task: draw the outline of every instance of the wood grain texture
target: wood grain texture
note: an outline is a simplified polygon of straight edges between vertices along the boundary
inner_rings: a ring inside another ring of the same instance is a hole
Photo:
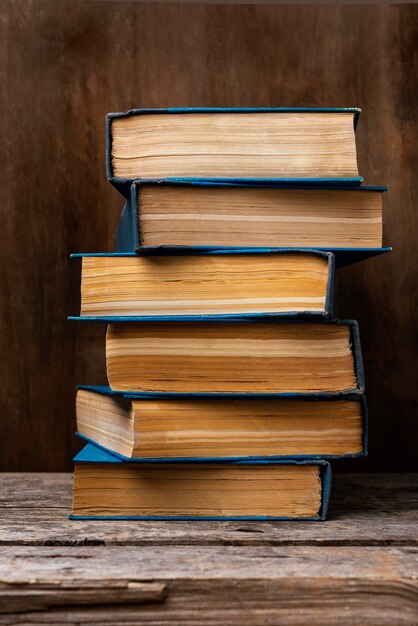
[[[67,474],[3,474],[0,479],[0,624],[108,624],[113,626],[143,623],[158,626],[165,624],[194,624],[198,621],[208,625],[303,626],[308,623],[317,626],[415,626],[418,607],[416,528],[418,509],[417,475],[364,474],[338,475],[335,482],[334,507],[326,523],[188,522],[154,523],[138,522],[73,522],[66,518],[71,499],[71,476]]]
[[[70,252],[109,250],[123,201],[105,179],[104,117],[107,112],[145,106],[360,106],[364,110],[358,129],[359,168],[367,184],[388,184],[391,192],[385,197],[384,218],[385,242],[394,246],[394,253],[340,271],[340,314],[359,319],[363,342],[370,413],[370,458],[355,464],[356,469],[407,471],[417,469],[416,415],[418,395],[414,372],[417,349],[415,296],[418,290],[416,221],[418,152],[414,137],[417,120],[418,6],[260,6],[148,4],[133,2],[73,2],[49,1],[5,0],[0,5],[0,76],[4,87],[0,94],[0,164],[4,178],[0,190],[1,231],[0,240],[0,375],[1,379],[0,470],[68,470],[74,447],[74,384],[105,381],[103,328],[70,324],[65,318],[79,309],[79,267],[67,259]],[[354,466],[338,464],[343,470]]]
[[[416,578],[418,559],[415,551],[408,548],[395,548],[305,547],[202,547],[150,546],[149,547],[86,547],[0,548],[0,624],[69,623],[119,623],[176,624],[195,624],[197,619],[206,624],[301,626],[307,623],[326,626],[342,625],[414,626],[418,604],[418,588]],[[108,593],[106,602],[102,604],[106,589]]]

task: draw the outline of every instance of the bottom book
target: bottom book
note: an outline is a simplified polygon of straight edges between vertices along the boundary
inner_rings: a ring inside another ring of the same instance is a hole
[[[169,462],[162,463],[157,460],[143,460],[135,462],[125,462],[112,454],[92,444],[87,444],[75,457],[73,510],[69,519],[215,520],[325,520],[328,505],[331,481],[330,464],[321,459],[275,461],[262,459],[225,462]]]

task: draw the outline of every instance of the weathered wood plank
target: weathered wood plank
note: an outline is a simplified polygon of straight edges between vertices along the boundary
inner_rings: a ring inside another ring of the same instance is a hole
[[[0,510],[8,507],[29,509],[32,508],[38,508],[45,505],[49,508],[67,508],[71,506],[72,490],[72,473],[40,473],[0,473]]]
[[[372,547],[253,546],[103,546],[93,547],[87,546],[75,548],[66,546],[16,546],[0,548],[0,581],[9,584],[42,584],[54,581],[60,584],[69,583],[76,587],[83,582],[138,580],[146,581],[151,579],[172,580],[191,576],[197,579],[222,579],[229,577],[238,579],[301,578],[324,578],[340,579],[349,578],[400,580],[417,578],[418,562],[418,551],[412,547],[388,547],[384,549]]]
[[[71,474],[2,474],[0,478],[0,545],[26,545],[194,545],[291,545],[295,544],[316,545],[416,545],[418,541],[417,533],[418,519],[418,475],[335,475],[329,520],[324,523],[261,522],[142,522],[68,521],[67,515],[71,507]]]
[[[66,474],[1,475],[0,568],[0,624],[45,624],[54,625],[103,624],[132,626],[140,622],[152,626],[204,623],[208,625],[301,626],[306,624],[330,626],[415,626],[418,613],[418,552],[415,547],[417,520],[417,475],[340,475],[335,478],[334,511],[328,523],[221,523],[71,522],[65,518],[71,502],[71,476]]]
[[[166,587],[163,583],[126,580],[103,580],[99,579],[89,582],[75,580],[61,584],[58,580],[51,580],[36,582],[31,581],[17,584],[0,584],[0,614],[13,614],[34,611],[40,611],[61,606],[92,606],[141,604],[147,602],[158,602],[163,600],[166,594]]]
[[[287,624],[291,625],[312,624],[413,625],[418,611],[418,591],[417,586],[418,554],[410,548],[394,548],[270,547],[208,547],[144,546],[140,547],[85,547],[75,548],[21,547],[0,549],[0,624],[69,623],[92,623],[131,624],[137,619],[144,623],[153,625],[194,623],[200,621],[206,624]],[[109,592],[107,606],[97,607],[105,595],[106,588]],[[148,583],[149,603],[138,606],[144,599]],[[138,588],[138,603],[134,600]]]
[[[359,580],[323,581],[277,581],[239,580],[230,579],[219,581],[199,581],[187,580],[170,582],[165,601],[120,606],[116,604],[110,604],[100,607],[69,604],[62,608],[55,606],[46,611],[0,614],[0,624],[13,625],[45,624],[60,626],[67,624],[78,626],[82,624],[108,624],[112,626],[146,624],[150,626],[176,626],[202,623],[206,626],[306,626],[385,626],[416,626],[416,591],[407,583],[394,583],[387,581],[374,581],[367,584]]]

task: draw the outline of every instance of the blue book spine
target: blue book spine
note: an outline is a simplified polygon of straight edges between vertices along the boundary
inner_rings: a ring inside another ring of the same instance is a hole
[[[302,459],[274,460],[262,458],[256,460],[224,461],[215,460],[216,464],[223,463],[243,466],[266,465],[309,465],[318,466],[320,470],[321,488],[321,504],[317,515],[309,517],[299,518],[264,516],[156,516],[86,516],[68,515],[71,520],[102,520],[106,519],[127,520],[180,521],[178,520],[189,521],[193,520],[200,521],[242,521],[251,520],[255,521],[284,520],[291,521],[295,520],[318,521],[325,520],[328,508],[331,488],[331,465],[323,459]],[[73,459],[75,463],[86,463],[115,464],[126,463],[121,458],[89,442]],[[144,462],[138,461],[139,465]]]
[[[115,236],[115,251],[120,253],[135,252],[140,246],[138,223],[136,210],[136,206],[132,204],[131,196],[129,197],[124,206]]]
[[[112,156],[112,121],[116,118],[153,114],[190,114],[201,113],[218,115],[225,113],[245,114],[250,113],[289,113],[293,112],[312,113],[352,113],[354,126],[356,128],[361,110],[357,108],[291,108],[287,107],[261,108],[211,108],[207,107],[193,108],[182,108],[168,107],[170,108],[142,109],[133,109],[126,112],[109,113],[106,118],[106,166],[107,176],[112,185],[126,197],[128,197],[131,185],[134,179],[129,179],[115,176],[113,171]],[[269,183],[279,186],[284,185],[313,185],[323,187],[327,187],[331,185],[339,185],[356,187],[360,185],[363,179],[359,176],[347,178],[239,178],[225,178],[221,177],[215,178],[198,177],[189,179],[175,178],[168,178],[167,181],[182,182],[190,180],[209,182],[225,182],[258,184]]]
[[[115,252],[124,253],[133,253],[139,250],[141,246],[141,235],[139,225],[138,202],[138,188],[136,183],[133,183],[130,188],[130,191],[123,209],[122,213],[115,236]]]

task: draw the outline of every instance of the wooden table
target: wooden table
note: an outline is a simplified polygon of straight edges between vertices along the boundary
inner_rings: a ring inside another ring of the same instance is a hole
[[[0,624],[21,624],[166,625],[221,626],[253,624],[266,626],[359,625],[417,626],[418,622],[418,552],[417,547],[418,475],[335,475],[329,522],[290,522],[76,522],[67,520],[71,498],[71,476],[67,474],[0,474],[1,485],[0,534]]]

